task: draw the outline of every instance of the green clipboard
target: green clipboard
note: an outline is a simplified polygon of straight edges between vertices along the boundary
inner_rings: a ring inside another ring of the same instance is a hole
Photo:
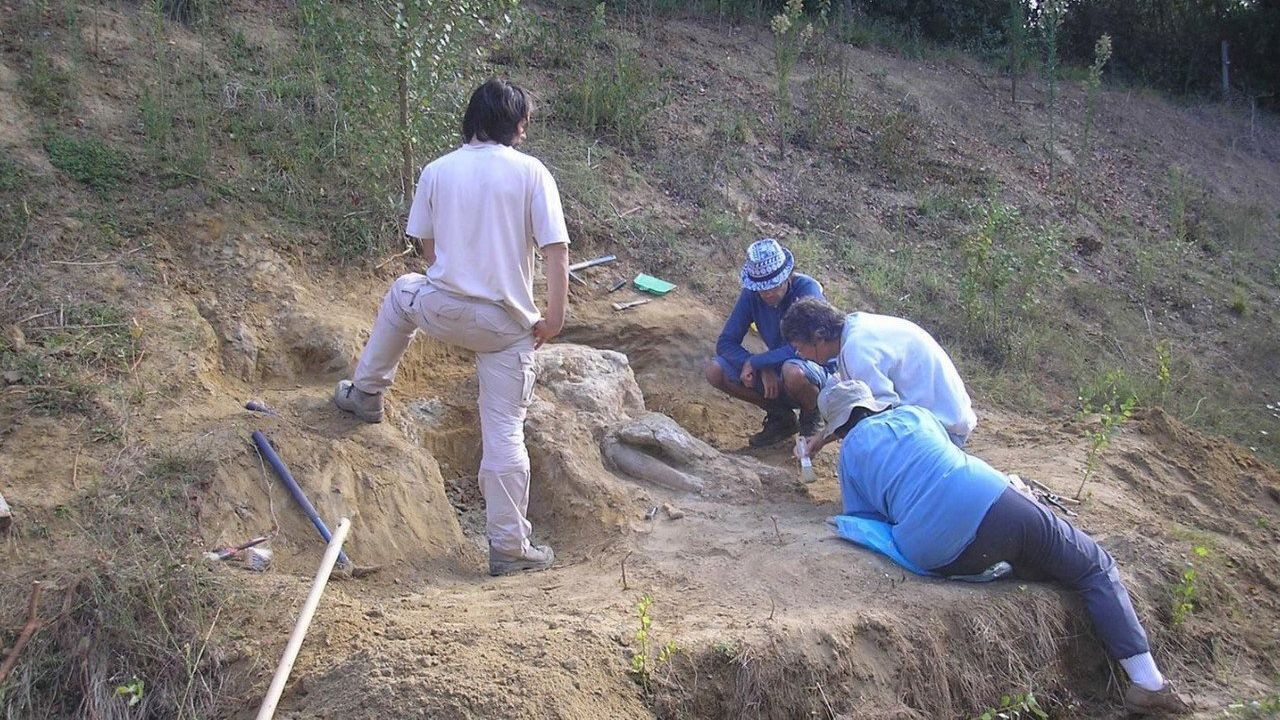
[[[636,276],[633,281],[634,286],[639,290],[660,296],[668,293],[672,290],[676,288],[675,284],[660,279],[646,274],[641,273]]]

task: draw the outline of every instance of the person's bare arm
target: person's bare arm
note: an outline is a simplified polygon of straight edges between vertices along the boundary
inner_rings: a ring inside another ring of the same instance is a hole
[[[534,325],[533,330],[536,348],[558,335],[563,329],[567,306],[568,284],[568,245],[564,243],[555,243],[541,248],[544,258],[547,283],[547,309],[544,317]]]
[[[807,455],[811,458],[815,457],[818,452],[825,446],[837,440],[834,435],[824,437],[820,435],[816,435],[807,440]]]
[[[434,239],[424,239],[406,234],[405,236],[414,253],[419,257],[424,258],[428,267],[434,264],[436,258],[435,253],[435,246]]]

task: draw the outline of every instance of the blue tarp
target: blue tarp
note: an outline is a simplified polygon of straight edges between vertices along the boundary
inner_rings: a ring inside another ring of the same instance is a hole
[[[937,578],[937,574],[920,568],[905,558],[894,543],[890,524],[881,520],[857,515],[837,515],[830,519],[838,535],[844,539],[882,554],[888,557],[904,568],[918,575]],[[988,582],[1011,574],[1012,568],[1007,562],[1001,561],[982,573],[970,576],[955,576],[948,579],[966,582]]]
[[[893,540],[890,525],[883,521],[855,515],[838,515],[832,518],[839,536],[856,544],[883,554],[913,573],[925,576],[933,576],[934,574],[920,568],[905,558],[898,549]]]

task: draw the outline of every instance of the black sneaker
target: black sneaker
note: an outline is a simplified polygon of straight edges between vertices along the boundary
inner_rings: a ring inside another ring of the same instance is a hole
[[[801,436],[810,437],[817,435],[820,430],[821,424],[821,415],[815,407],[812,411],[801,410],[799,420],[798,432]]]
[[[762,430],[749,438],[749,445],[756,448],[768,446],[789,438],[796,433],[798,426],[794,410],[779,408],[768,410],[764,420]]]

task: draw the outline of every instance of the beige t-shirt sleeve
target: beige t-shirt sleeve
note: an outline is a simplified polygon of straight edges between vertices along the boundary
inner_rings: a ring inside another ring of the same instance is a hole
[[[406,226],[406,235],[423,240],[434,239],[433,220],[433,214],[431,205],[432,177],[429,166],[423,169],[416,187]]]
[[[561,201],[556,182],[551,174],[542,164],[538,163],[531,201],[532,234],[538,247],[545,247],[553,244],[570,242]]]

